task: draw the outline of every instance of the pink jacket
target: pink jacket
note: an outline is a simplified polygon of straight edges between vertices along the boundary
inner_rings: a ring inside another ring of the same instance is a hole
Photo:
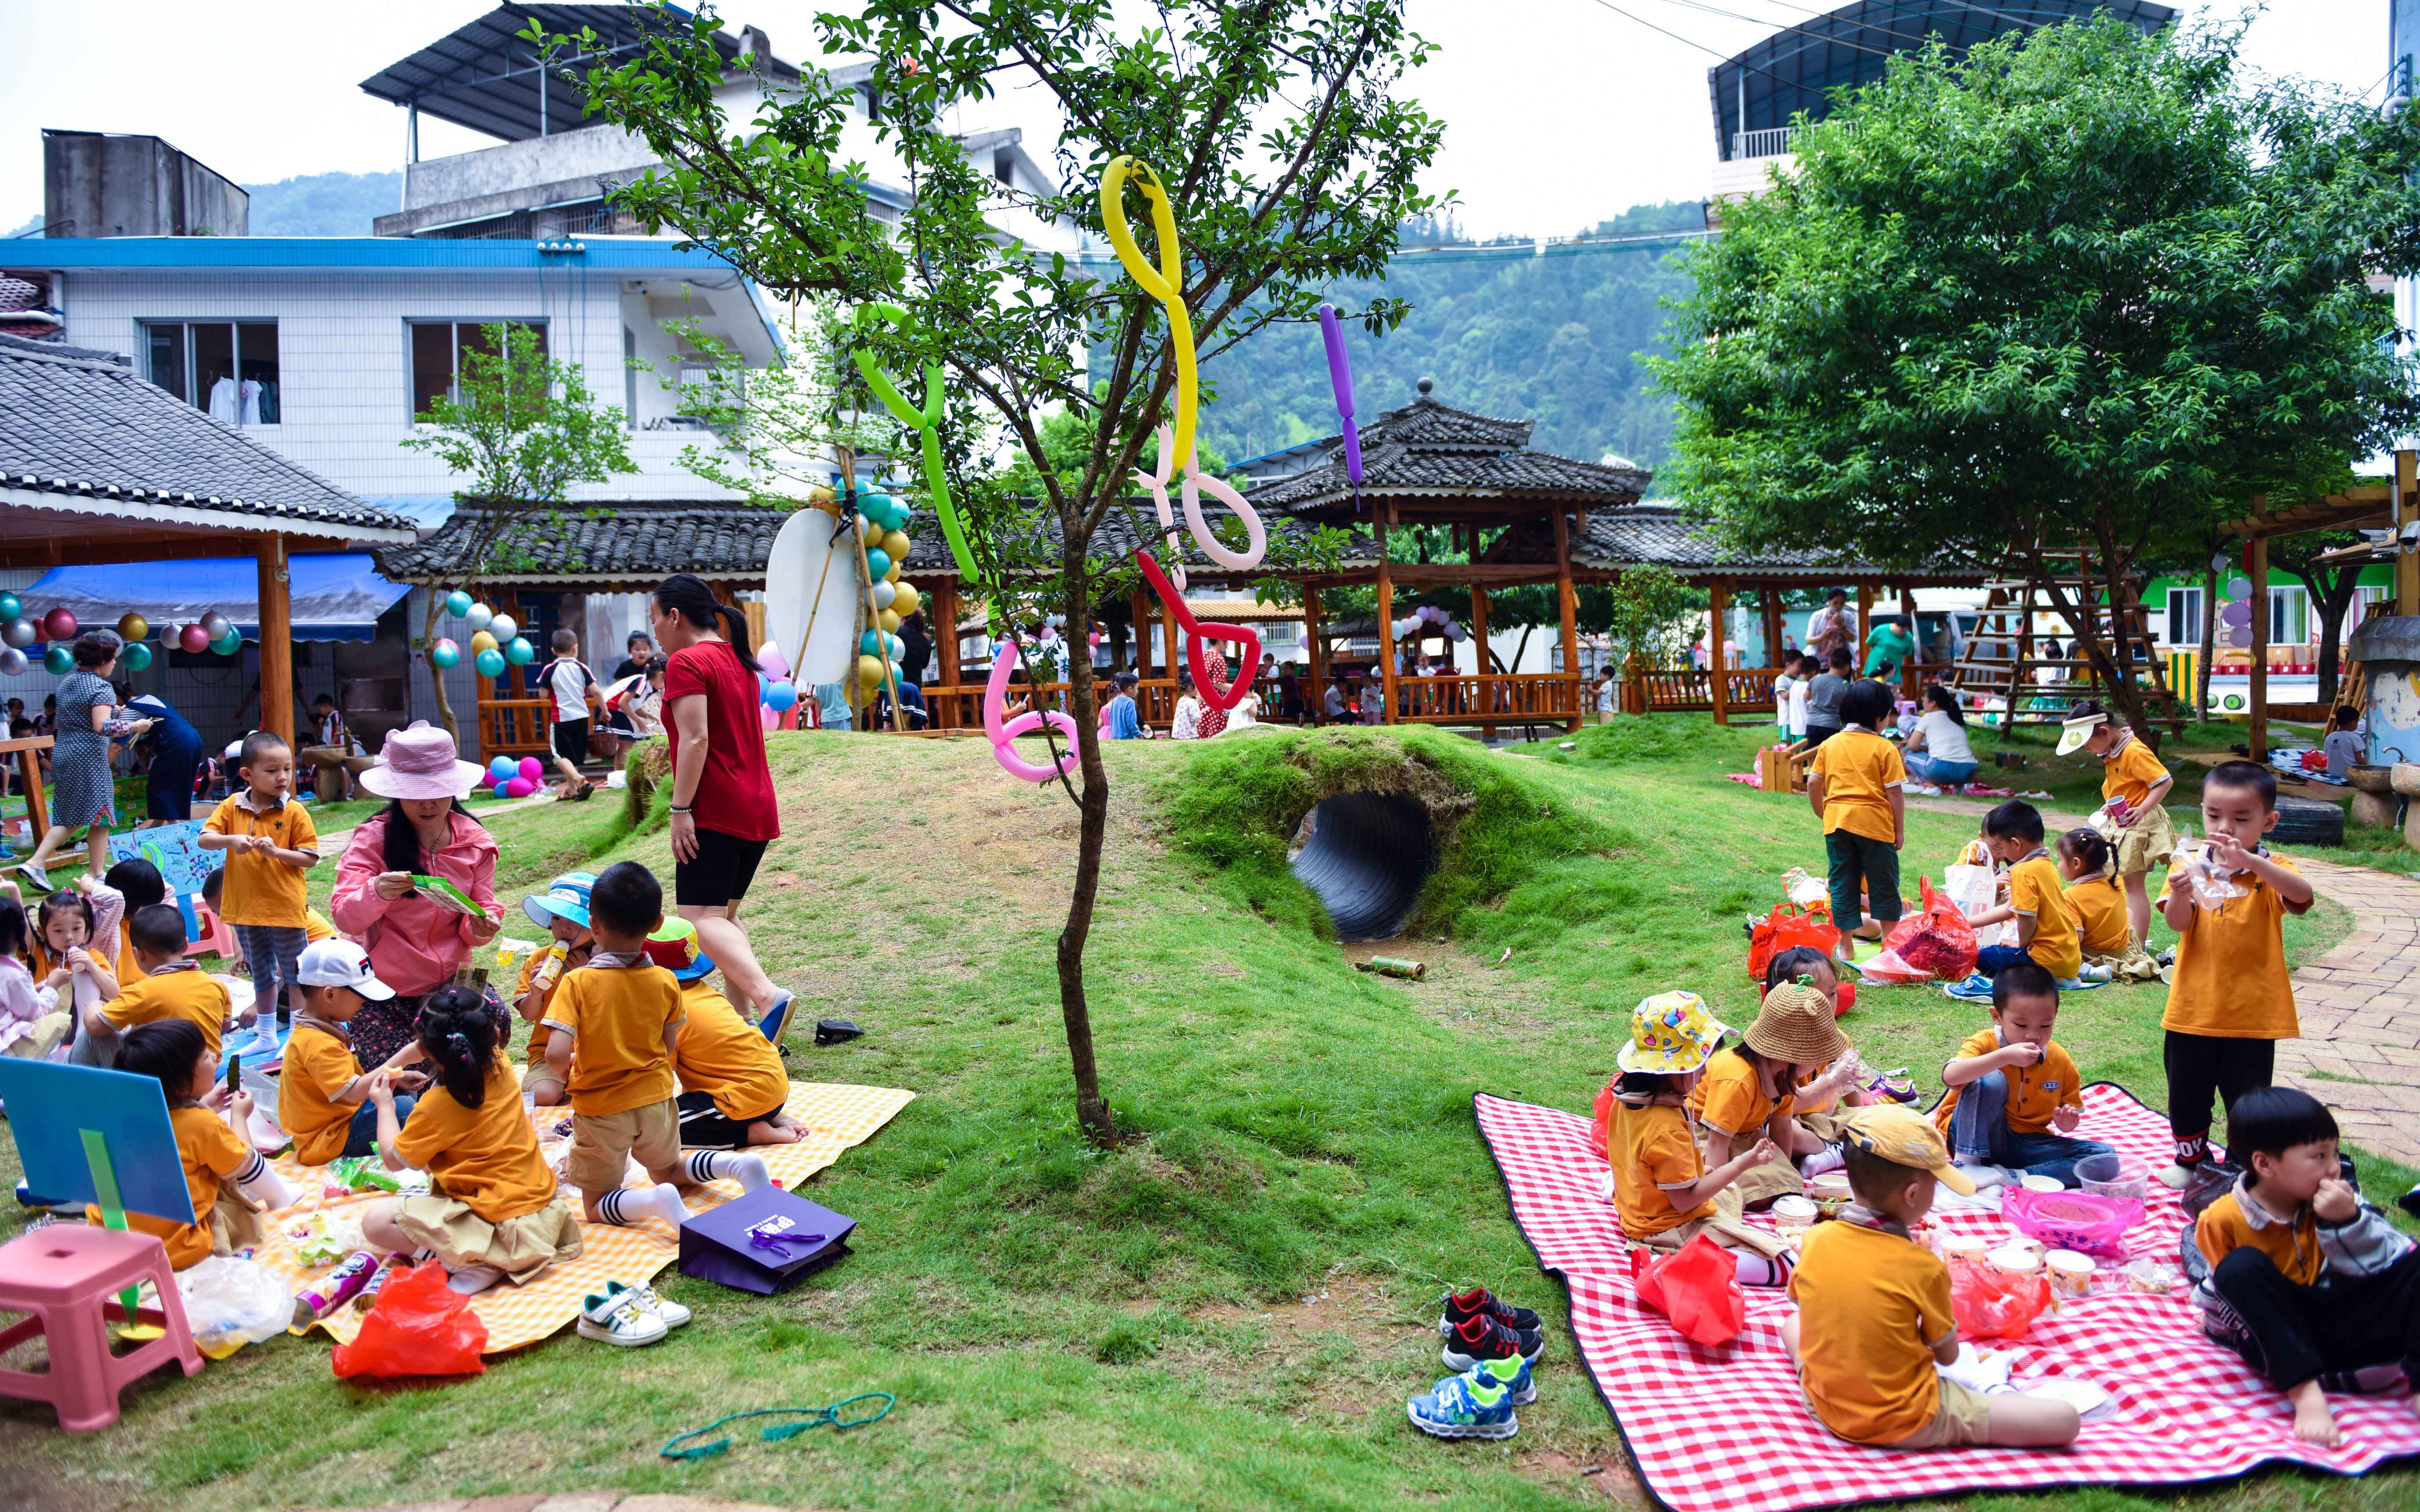
[[[383,855],[387,817],[381,813],[357,826],[341,860],[331,902],[332,918],[339,932],[363,942],[378,977],[402,995],[421,995],[447,982],[474,949],[469,918],[417,895],[389,902],[376,894],[374,881],[387,869]],[[453,882],[499,924],[504,917],[492,887],[499,848],[483,825],[458,810],[450,816],[451,837],[440,850],[423,852],[421,872]]]

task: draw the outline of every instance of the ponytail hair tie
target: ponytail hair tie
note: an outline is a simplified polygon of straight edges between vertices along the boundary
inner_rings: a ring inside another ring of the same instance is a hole
[[[448,1033],[445,1037],[449,1043],[467,1058],[471,1055],[472,1049],[465,1036],[458,1031]]]

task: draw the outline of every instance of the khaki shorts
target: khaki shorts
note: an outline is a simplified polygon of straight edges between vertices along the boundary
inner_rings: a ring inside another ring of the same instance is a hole
[[[530,1280],[551,1262],[578,1258],[583,1246],[581,1225],[558,1193],[538,1210],[492,1223],[479,1216],[466,1202],[436,1191],[398,1199],[394,1205],[395,1226],[416,1246],[429,1249],[452,1272],[473,1266],[492,1266],[517,1284]]]
[[[2173,820],[2164,808],[2156,808],[2132,826],[2118,830],[2113,842],[2116,874],[2122,877],[2146,873],[2158,866],[2164,865],[2177,846],[2178,839]]]
[[[1943,1376],[1938,1381],[1940,1404],[1931,1421],[1900,1440],[1866,1446],[1905,1451],[1983,1445],[1989,1443],[1989,1397]],[[1801,1375],[1802,1396],[1820,1423],[1823,1417],[1807,1391]]]
[[[572,1148],[565,1169],[569,1181],[590,1196],[623,1187],[628,1160],[634,1155],[656,1181],[672,1181],[679,1175],[680,1143],[676,1103],[671,1099],[609,1115],[574,1114]]]
[[[1740,1211],[1734,1195],[1726,1212],[1724,1198],[1730,1193],[1728,1189],[1714,1199],[1718,1211],[1712,1216],[1689,1220],[1673,1227],[1645,1236],[1633,1236],[1630,1242],[1658,1253],[1677,1252],[1700,1233],[1728,1250],[1752,1252],[1769,1258],[1778,1258],[1790,1253],[1793,1246],[1776,1232],[1757,1228],[1739,1221]]]

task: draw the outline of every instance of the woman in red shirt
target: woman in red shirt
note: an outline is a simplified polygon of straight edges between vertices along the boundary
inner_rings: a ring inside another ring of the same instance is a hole
[[[673,748],[671,841],[675,861],[675,906],[697,930],[699,939],[744,1006],[761,1011],[760,1029],[778,1044],[793,995],[769,981],[735,917],[770,841],[781,834],[766,755],[756,663],[746,646],[746,620],[692,574],[678,574],[665,579],[651,596],[650,618],[657,640],[669,654],[663,687],[662,719]]]

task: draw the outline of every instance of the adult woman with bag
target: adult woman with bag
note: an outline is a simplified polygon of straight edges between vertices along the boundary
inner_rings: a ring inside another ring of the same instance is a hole
[[[746,623],[739,611],[717,599],[706,582],[691,574],[665,579],[650,598],[650,621],[658,643],[668,652],[661,705],[672,749],[671,841],[675,862],[675,908],[696,928],[702,947],[720,966],[743,1007],[762,1012],[758,1026],[768,1040],[779,1044],[793,995],[771,981],[757,962],[736,915],[768,847],[781,833],[765,747],[756,664],[746,645]]]
[[[366,1065],[380,1065],[412,1040],[422,998],[451,982],[474,951],[494,938],[504,918],[492,887],[499,847],[459,801],[483,773],[479,764],[459,760],[452,734],[423,721],[387,734],[380,764],[359,775],[361,788],[390,800],[386,809],[357,826],[340,862],[331,902],[331,917],[340,932],[362,942],[379,979],[396,990],[392,1000],[365,1002],[349,1023],[355,1055]],[[416,886],[414,875],[440,877],[470,899],[482,914],[472,918]],[[502,1034],[509,1034],[509,1016],[492,986],[486,998]]]

